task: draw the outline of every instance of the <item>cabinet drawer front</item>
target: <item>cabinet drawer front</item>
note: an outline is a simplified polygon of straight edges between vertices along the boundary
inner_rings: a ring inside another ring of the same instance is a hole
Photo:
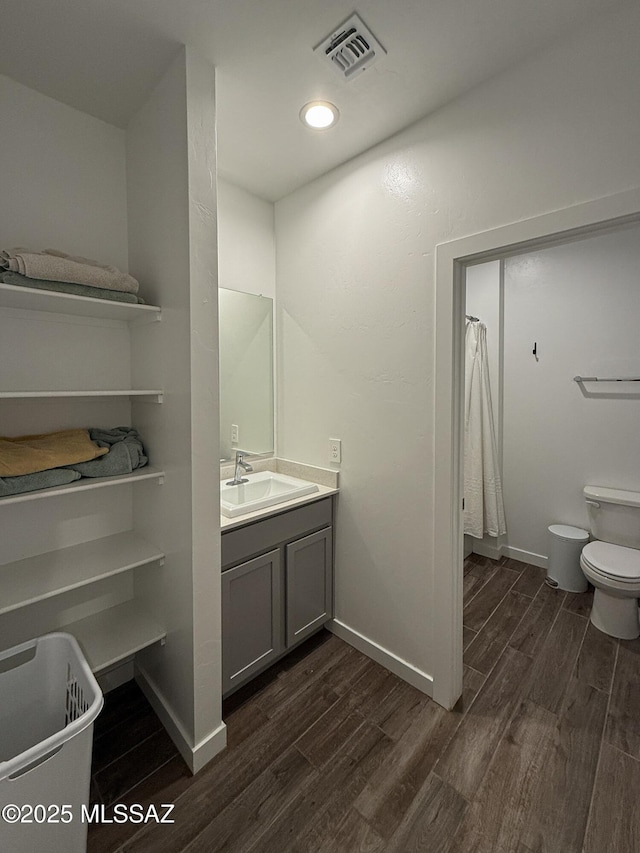
[[[332,524],[332,497],[323,499],[257,522],[252,523],[242,528],[223,533],[221,546],[223,567],[233,564],[273,547],[274,543],[281,543],[302,536],[306,533]]]
[[[268,666],[283,650],[282,613],[282,595],[280,551],[276,550],[235,567],[222,575],[223,694],[248,680],[254,674]]]
[[[332,616],[333,602],[333,581],[332,528],[325,528],[286,546],[286,584],[287,594],[286,641],[287,647],[294,645],[313,633]]]

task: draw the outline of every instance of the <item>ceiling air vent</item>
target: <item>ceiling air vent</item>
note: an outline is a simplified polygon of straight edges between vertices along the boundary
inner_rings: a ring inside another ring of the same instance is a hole
[[[354,14],[337,29],[325,38],[314,50],[319,56],[331,64],[334,69],[345,80],[350,80],[372,66],[386,52],[357,14]]]

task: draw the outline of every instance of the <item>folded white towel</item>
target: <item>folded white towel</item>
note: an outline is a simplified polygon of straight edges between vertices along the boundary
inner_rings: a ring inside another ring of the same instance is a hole
[[[34,252],[22,247],[0,252],[0,267],[23,275],[30,278],[61,282],[68,282],[135,294],[139,287],[138,281],[127,273],[124,273],[114,266],[101,264],[96,261],[86,258],[71,256],[54,249],[47,249],[42,252]]]

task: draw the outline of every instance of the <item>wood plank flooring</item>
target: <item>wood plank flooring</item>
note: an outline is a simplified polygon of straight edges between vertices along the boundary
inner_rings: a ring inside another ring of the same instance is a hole
[[[463,697],[450,713],[331,634],[323,631],[224,703],[229,748],[193,778],[139,690],[132,682],[109,694],[95,728],[91,801],[105,805],[107,817],[114,803],[175,804],[173,825],[91,824],[88,853],[497,853],[637,853],[640,841],[640,641],[618,642],[595,630],[588,621],[591,594],[572,595],[545,586],[543,570],[511,560],[494,561],[474,555],[465,562],[464,607],[465,680]]]

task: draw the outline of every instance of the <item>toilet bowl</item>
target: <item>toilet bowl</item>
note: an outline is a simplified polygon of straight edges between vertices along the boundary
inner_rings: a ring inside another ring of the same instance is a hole
[[[590,618],[595,627],[611,636],[623,639],[634,639],[640,636],[640,624],[637,598],[640,598],[640,550],[633,549],[599,541],[594,541],[584,547],[580,560],[580,566],[586,578],[595,588],[594,599]]]
[[[590,618],[593,625],[608,635],[621,639],[634,639],[640,636],[640,623],[638,605],[640,594],[640,493],[593,486],[586,486],[584,493],[589,512],[591,531],[595,539],[581,550],[580,566],[586,578],[596,588]]]

